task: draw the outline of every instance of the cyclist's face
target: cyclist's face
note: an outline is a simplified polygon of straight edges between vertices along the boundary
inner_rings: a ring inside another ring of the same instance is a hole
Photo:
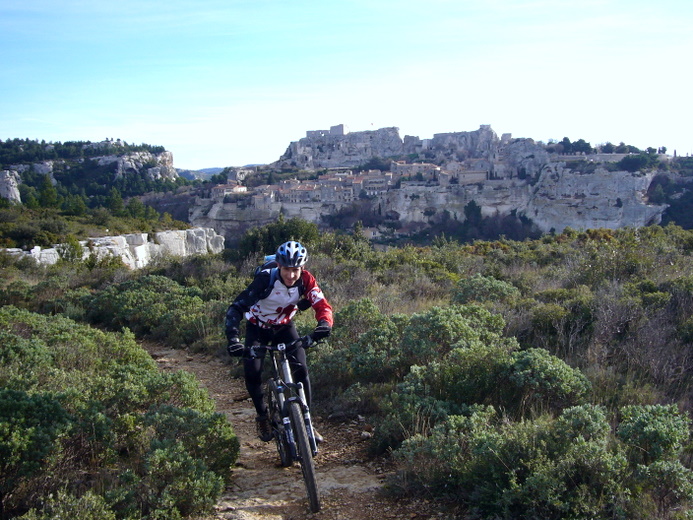
[[[296,284],[300,277],[302,271],[302,267],[280,267],[280,274],[283,282],[287,287],[291,287]]]

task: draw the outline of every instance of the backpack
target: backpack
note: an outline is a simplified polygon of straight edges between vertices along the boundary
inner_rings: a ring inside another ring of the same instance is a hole
[[[279,274],[279,266],[276,260],[276,255],[272,254],[273,255],[267,255],[264,257],[264,261],[262,265],[260,265],[255,268],[254,275],[257,276],[261,271],[269,269],[270,271],[270,280],[269,284],[265,290],[261,293],[259,299],[263,299],[267,298],[270,294],[274,286]]]

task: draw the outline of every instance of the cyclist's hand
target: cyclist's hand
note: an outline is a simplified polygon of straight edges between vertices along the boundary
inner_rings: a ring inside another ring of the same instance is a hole
[[[313,346],[314,342],[311,336],[309,334],[298,339],[293,343],[295,347],[307,349]]]
[[[245,349],[244,344],[240,342],[239,338],[231,338],[227,347],[227,351],[231,357],[239,357],[243,356],[244,350]]]
[[[331,331],[331,327],[326,321],[322,320],[318,324],[310,336],[313,341],[318,341],[326,338],[330,336]]]

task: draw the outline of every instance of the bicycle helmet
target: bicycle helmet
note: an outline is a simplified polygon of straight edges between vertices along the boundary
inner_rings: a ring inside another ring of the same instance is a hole
[[[278,247],[276,254],[276,260],[279,265],[283,267],[301,267],[307,262],[307,250],[303,245],[296,241],[288,241]]]

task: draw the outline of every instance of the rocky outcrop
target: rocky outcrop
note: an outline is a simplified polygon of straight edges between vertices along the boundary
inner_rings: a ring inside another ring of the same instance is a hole
[[[400,137],[398,128],[391,127],[375,130],[349,133],[309,132],[308,136],[290,144],[286,151],[279,160],[270,166],[279,169],[283,168],[312,170],[326,168],[347,167],[356,167],[375,157],[384,158],[403,155],[403,143]]]
[[[142,175],[150,180],[174,180],[178,178],[178,173],[173,164],[173,157],[171,152],[166,151],[158,154],[154,154],[145,151],[143,152],[131,152],[124,155],[112,155],[102,156],[94,158],[99,166],[109,165],[113,165],[114,169],[114,181],[128,175],[137,174]]]
[[[18,186],[21,181],[19,174],[16,170],[2,170],[0,173],[0,197],[4,198],[12,202],[21,203],[21,198]]]
[[[84,260],[92,255],[96,258],[100,259],[110,256],[121,258],[124,264],[133,269],[144,267],[156,259],[168,256],[184,257],[201,254],[213,254],[221,252],[224,248],[224,237],[217,234],[213,229],[197,227],[185,230],[174,230],[158,232],[151,235],[144,233],[138,233],[119,236],[96,237],[80,242],[84,250]],[[18,249],[5,249],[11,254],[32,258],[41,264],[52,265],[60,259],[60,245],[52,248],[45,248],[35,247],[29,251],[25,251]]]

